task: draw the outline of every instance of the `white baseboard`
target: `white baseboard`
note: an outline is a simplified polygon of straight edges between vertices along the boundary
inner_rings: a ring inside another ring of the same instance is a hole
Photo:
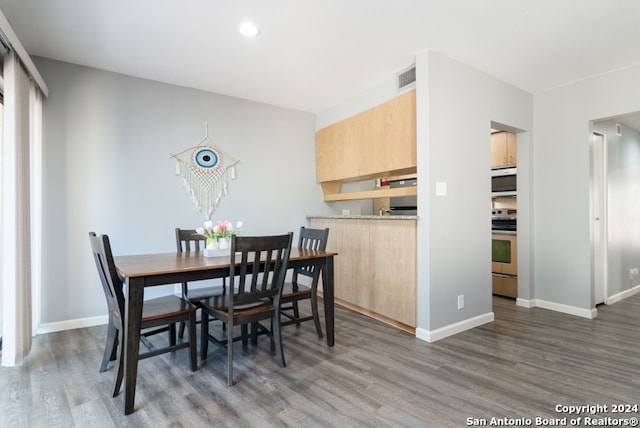
[[[495,317],[493,312],[484,314],[461,321],[441,328],[431,331],[420,328],[416,328],[416,338],[432,343],[436,341],[462,332],[479,326],[494,321]]]
[[[632,288],[627,290],[625,290],[606,299],[606,304],[609,305],[613,304],[632,296],[633,295],[639,292],[640,292],[640,285],[637,285]]]
[[[518,298],[516,300],[516,306],[527,308],[531,308],[535,307],[535,304],[533,300],[530,300]]]
[[[107,315],[85,318],[42,324],[36,329],[36,334],[43,334],[61,331],[100,325],[106,325],[108,322],[108,315]]]
[[[534,305],[534,306],[559,312],[584,318],[593,319],[597,317],[597,309],[588,309],[580,308],[563,304],[543,300],[539,299],[535,299],[531,301]]]

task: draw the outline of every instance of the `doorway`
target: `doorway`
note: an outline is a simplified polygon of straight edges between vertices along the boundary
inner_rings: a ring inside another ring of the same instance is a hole
[[[517,133],[492,121],[490,130],[491,152],[491,198],[490,202],[491,210],[491,261],[492,295],[514,299],[518,298],[517,234]]]
[[[628,114],[593,120],[591,130],[589,151],[591,155],[590,182],[591,276],[592,302],[594,306],[600,303],[613,304],[640,291],[640,201],[637,190],[640,186],[640,111]]]

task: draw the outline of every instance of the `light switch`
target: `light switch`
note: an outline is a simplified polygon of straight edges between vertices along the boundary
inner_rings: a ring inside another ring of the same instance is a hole
[[[447,183],[445,182],[436,182],[436,196],[447,196]]]

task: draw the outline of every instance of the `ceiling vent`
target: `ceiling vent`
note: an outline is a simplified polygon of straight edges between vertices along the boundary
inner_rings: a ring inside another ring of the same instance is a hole
[[[411,87],[415,87],[416,77],[416,68],[414,64],[408,68],[404,70],[397,73],[397,90],[401,91]]]

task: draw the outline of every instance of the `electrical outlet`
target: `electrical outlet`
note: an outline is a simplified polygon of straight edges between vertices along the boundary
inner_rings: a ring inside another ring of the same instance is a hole
[[[457,309],[460,310],[464,308],[464,295],[460,295],[458,296],[457,305]]]

